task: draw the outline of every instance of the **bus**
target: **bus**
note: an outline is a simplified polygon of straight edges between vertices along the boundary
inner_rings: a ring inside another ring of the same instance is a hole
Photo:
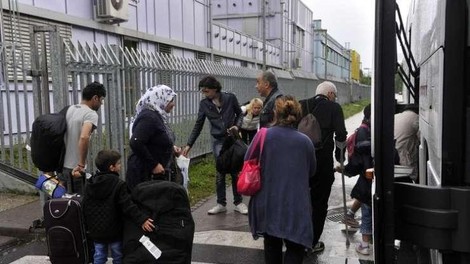
[[[405,25],[395,1],[376,0],[376,15],[373,94],[373,146],[375,182],[373,199],[374,217],[374,241],[375,263],[470,263],[470,80],[470,43],[469,10],[470,0],[412,0]],[[396,103],[394,81],[397,73],[401,76],[406,87],[404,103],[417,105],[419,112],[420,142],[419,152],[419,183],[405,183],[395,180],[393,159],[394,151],[393,129],[394,125],[394,114],[404,107]],[[397,62],[397,42],[405,57],[403,61]]]

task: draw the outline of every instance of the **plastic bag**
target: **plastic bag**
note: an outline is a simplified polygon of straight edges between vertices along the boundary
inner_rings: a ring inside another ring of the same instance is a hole
[[[181,155],[180,155],[176,158],[176,162],[183,176],[183,186],[188,192],[189,174],[189,169],[190,159]]]

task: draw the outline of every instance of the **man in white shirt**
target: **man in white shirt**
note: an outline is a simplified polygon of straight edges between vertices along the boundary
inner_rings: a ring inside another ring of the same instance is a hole
[[[77,193],[82,194],[83,190],[83,180],[80,172],[84,172],[87,164],[86,163],[91,134],[98,125],[98,115],[96,111],[100,108],[106,95],[106,91],[103,85],[97,82],[93,82],[85,87],[82,91],[82,100],[80,104],[72,105],[68,108],[66,115],[67,131],[65,136],[66,150],[64,161],[64,167],[62,173],[59,178],[67,187],[68,193]],[[73,177],[73,182],[70,181]]]

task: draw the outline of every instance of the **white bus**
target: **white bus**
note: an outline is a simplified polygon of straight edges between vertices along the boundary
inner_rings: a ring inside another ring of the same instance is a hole
[[[375,263],[470,263],[470,41],[469,10],[470,0],[411,0],[406,26],[400,23],[395,1],[376,0],[375,69],[373,96],[373,132],[375,167],[374,220],[374,241]],[[404,93],[407,104],[416,104],[419,108],[420,143],[419,156],[419,184],[397,182],[394,177],[393,152],[393,114],[402,107],[395,104],[394,89],[394,76],[398,68],[401,72],[408,90]],[[397,65],[397,38],[405,56],[402,70]]]

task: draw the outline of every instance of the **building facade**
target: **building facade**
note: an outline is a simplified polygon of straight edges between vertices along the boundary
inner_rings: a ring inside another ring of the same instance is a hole
[[[351,79],[354,81],[359,82],[360,80],[360,76],[361,64],[360,55],[357,51],[353,50],[351,50]]]
[[[266,43],[271,44],[278,48],[279,52],[275,54],[279,59],[280,67],[284,69],[300,69],[307,72],[313,72],[313,49],[311,44],[313,39],[312,22],[312,11],[306,7],[304,3],[299,0],[293,0],[281,1],[279,0],[267,1],[264,7],[259,3],[262,1],[245,0],[241,1],[237,0],[213,0],[211,5],[212,17],[215,22],[223,24],[229,27],[266,41]],[[272,52],[268,47],[267,56],[271,56]]]
[[[351,75],[351,61],[350,54],[352,53],[349,48],[342,45],[331,36],[328,33],[327,29],[322,28],[321,20],[314,20],[313,24],[314,30],[314,39],[313,43],[314,53],[314,68],[316,73],[319,78],[332,80],[342,82],[349,82]]]

